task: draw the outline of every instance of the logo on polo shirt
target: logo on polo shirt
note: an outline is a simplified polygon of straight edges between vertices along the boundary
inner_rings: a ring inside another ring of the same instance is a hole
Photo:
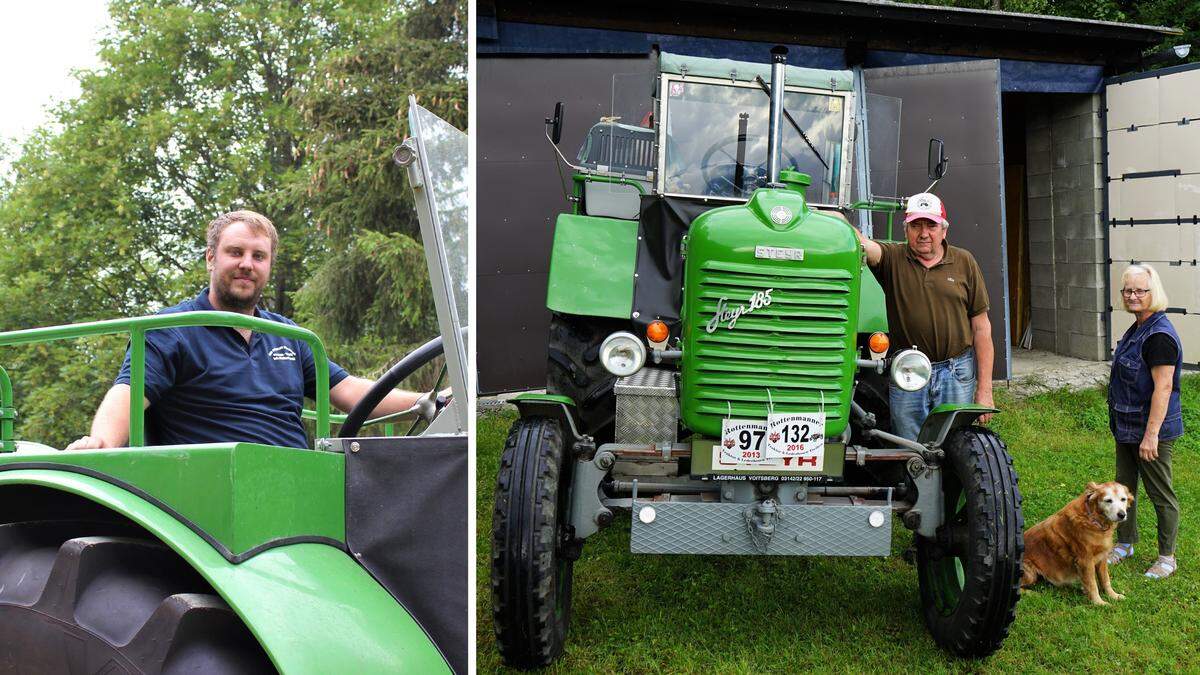
[[[292,349],[285,345],[271,349],[269,352],[270,357],[275,361],[296,361],[296,354]]]

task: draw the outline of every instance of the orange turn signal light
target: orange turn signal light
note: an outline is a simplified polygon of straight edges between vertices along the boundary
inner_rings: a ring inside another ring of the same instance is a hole
[[[880,332],[875,332],[870,336],[868,344],[871,352],[876,353],[886,353],[890,346],[890,342],[886,333]]]
[[[650,323],[646,329],[646,334],[647,338],[650,342],[657,343],[665,342],[668,338],[669,332],[667,325],[661,321],[657,320]]]

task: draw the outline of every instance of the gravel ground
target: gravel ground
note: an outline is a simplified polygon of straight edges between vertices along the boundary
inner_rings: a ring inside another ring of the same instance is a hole
[[[1038,350],[1026,350],[1014,348],[1012,352],[1012,378],[1007,384],[997,383],[997,387],[1006,387],[1011,394],[1018,397],[1024,397],[1052,390],[1062,389],[1079,390],[1107,383],[1111,367],[1109,362],[1084,360]]]

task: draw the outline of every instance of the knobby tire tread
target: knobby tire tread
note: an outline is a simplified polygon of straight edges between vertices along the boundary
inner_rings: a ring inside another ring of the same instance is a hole
[[[547,392],[569,397],[575,404],[582,433],[595,437],[598,444],[611,440],[615,421],[615,385],[617,378],[606,370],[598,356],[598,348],[606,337],[616,330],[629,330],[628,323],[606,318],[577,316],[554,312],[551,316],[549,331],[549,355],[547,363]]]
[[[966,427],[955,432],[946,446],[950,466],[959,461],[969,473],[962,482],[963,491],[967,491],[968,527],[973,531],[969,539],[976,544],[965,561],[965,578],[958,609],[948,617],[938,616],[927,598],[923,597],[927,623],[936,641],[959,656],[976,658],[988,656],[1000,647],[1015,617],[1021,574],[1021,561],[1024,550],[1021,499],[1012,460],[1001,440],[992,431],[977,427]]]
[[[561,652],[569,618],[571,564],[567,562],[563,571],[568,577],[562,599],[556,584],[559,563],[557,554],[560,480],[564,458],[562,429],[557,421],[545,418],[526,418],[514,423],[506,441],[497,482],[492,538],[492,571],[493,615],[497,641],[505,663],[520,668],[536,668],[550,664]],[[556,611],[560,603],[564,607],[561,618]]]
[[[7,522],[0,526],[0,559],[5,560],[5,577],[32,581],[33,587],[0,589],[0,610],[25,639],[0,647],[0,670],[7,666],[85,671],[156,673],[195,670],[198,664],[220,664],[221,672],[274,672],[266,653],[231,609],[186,562],[162,543],[107,524],[53,520]],[[66,643],[79,645],[77,649],[61,651]],[[44,554],[28,555],[38,549]]]

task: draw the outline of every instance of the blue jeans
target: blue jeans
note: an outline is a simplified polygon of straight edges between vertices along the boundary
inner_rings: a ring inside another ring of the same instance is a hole
[[[932,364],[931,379],[925,388],[914,392],[907,392],[890,383],[889,392],[893,433],[909,439],[916,440],[922,425],[931,410],[939,405],[947,403],[970,403],[974,401],[977,378],[974,349],[969,347],[965,352],[948,360]]]

